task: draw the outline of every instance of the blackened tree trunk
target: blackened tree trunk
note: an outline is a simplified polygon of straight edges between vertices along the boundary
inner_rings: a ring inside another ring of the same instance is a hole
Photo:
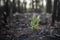
[[[9,15],[10,11],[10,7],[9,6],[10,0],[7,0],[6,4],[5,5],[5,10],[6,14],[3,16],[5,16],[4,21],[5,19],[5,23],[7,23],[7,20],[6,20]]]
[[[20,12],[20,0],[18,0],[18,12]]]
[[[7,29],[10,28],[5,26],[8,24],[7,19],[10,13],[10,0],[8,0],[5,2],[4,9],[4,15],[3,13],[4,19],[3,18],[4,22],[4,25]]]
[[[24,8],[24,12],[26,12],[26,1],[24,0],[23,2]]]
[[[56,19],[57,23],[56,22],[57,25],[55,31],[54,29],[55,32],[54,33],[59,35],[55,35],[57,36],[60,35],[60,22],[59,24],[60,20],[60,1],[59,0],[55,0],[55,4],[56,3],[54,7],[55,7],[54,10],[52,17],[53,21],[52,19],[53,24]]]
[[[35,12],[36,11],[37,12],[38,0],[35,0],[36,6]]]
[[[52,21],[51,25],[53,26],[56,19],[57,8],[57,4],[59,0],[54,0],[54,4],[53,11],[52,17]]]
[[[56,16],[57,14],[57,21],[56,19],[57,23],[57,28],[59,29],[56,30],[58,35],[60,35],[60,22],[59,24],[60,20],[60,1],[58,1],[57,10],[56,14],[57,12]]]
[[[0,8],[1,6],[1,0],[0,1]]]
[[[32,0],[32,12],[34,12],[34,1]]]
[[[60,20],[60,1],[58,1],[57,8],[57,13],[56,11],[57,15],[56,13],[58,23]]]
[[[47,0],[46,7],[46,11],[47,13],[51,13],[52,11],[52,4],[51,0]]]
[[[39,0],[35,0],[36,6],[36,10],[34,11],[38,12]]]
[[[12,5],[13,7],[12,10],[14,14],[16,11],[16,5],[15,1],[17,0],[13,0],[13,4]]]
[[[4,2],[5,2],[4,5],[2,6],[0,6],[0,18],[1,22],[0,20],[0,26],[3,28],[6,28],[7,30],[6,24],[7,26],[7,19],[9,15],[10,11],[10,9],[8,5],[9,0],[6,1],[6,2],[4,0],[0,0]],[[1,26],[1,25],[2,25],[3,26]]]

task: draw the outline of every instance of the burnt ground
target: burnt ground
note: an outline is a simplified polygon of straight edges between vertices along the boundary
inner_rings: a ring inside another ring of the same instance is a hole
[[[4,28],[0,30],[0,40],[60,40],[60,35],[57,35],[56,33],[56,29],[55,31],[53,27],[52,30],[50,25],[51,21],[48,14],[48,18],[50,19],[46,19],[46,15],[45,14],[41,16],[41,20],[42,20],[40,24],[40,29],[36,30],[32,30],[30,24],[30,19],[32,15],[33,14],[26,14],[22,15],[22,13],[19,17],[19,14],[15,14],[11,17],[13,18],[11,19],[8,18],[8,25],[5,26],[9,28],[8,30]],[[37,14],[35,15],[39,15],[41,14]]]

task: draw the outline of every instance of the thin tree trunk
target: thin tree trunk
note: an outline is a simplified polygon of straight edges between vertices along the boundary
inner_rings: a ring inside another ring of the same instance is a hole
[[[47,13],[51,13],[52,11],[52,4],[51,0],[47,0],[46,7],[47,5],[46,10]]]
[[[34,3],[33,5],[34,1],[32,0],[32,12],[34,12]]]
[[[52,20],[51,26],[53,26],[55,22],[56,18],[56,13],[57,9],[56,11],[57,7],[58,0],[54,0],[54,5],[53,9]]]

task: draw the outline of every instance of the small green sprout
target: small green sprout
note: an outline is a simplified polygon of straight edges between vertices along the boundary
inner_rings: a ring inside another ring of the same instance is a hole
[[[32,25],[31,29],[34,30],[38,30],[39,28],[40,16],[33,15],[31,21],[31,27]]]

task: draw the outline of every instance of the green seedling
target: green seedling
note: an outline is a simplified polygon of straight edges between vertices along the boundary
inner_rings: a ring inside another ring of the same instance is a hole
[[[33,15],[31,21],[31,27],[32,25],[31,29],[34,30],[38,30],[39,28],[40,16],[37,16]]]

